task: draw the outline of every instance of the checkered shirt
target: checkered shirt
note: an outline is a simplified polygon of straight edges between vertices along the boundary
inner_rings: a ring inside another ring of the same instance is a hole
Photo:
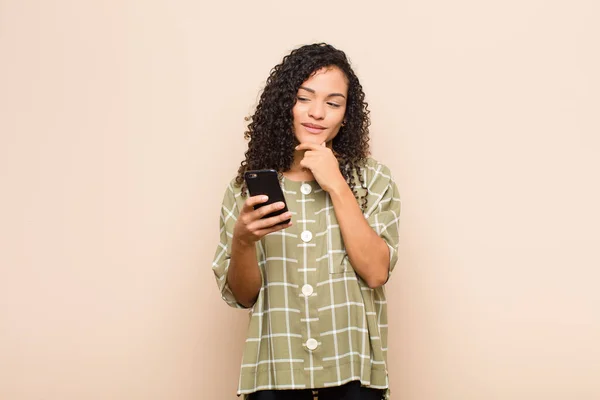
[[[363,386],[379,389],[388,389],[385,398],[389,398],[387,363],[387,307],[384,287],[372,289],[356,274],[348,258],[330,196],[315,181],[303,182],[293,181],[283,177],[282,187],[288,208],[292,214],[293,225],[285,230],[269,234],[256,243],[258,261],[263,283],[256,302],[251,309],[241,368],[238,393],[243,396],[259,390],[312,389],[344,385],[349,381],[360,380]],[[386,242],[390,251],[390,272],[396,263],[398,254],[398,227],[401,204],[398,191],[387,167],[370,158],[361,170],[368,192],[368,205],[364,215],[370,225]],[[222,205],[220,224],[220,240],[213,264],[213,270],[223,299],[232,307],[243,308],[236,300],[229,287],[227,277],[234,226],[245,199],[241,195],[239,187],[232,181],[227,188]],[[365,194],[365,188],[355,187],[359,194]]]

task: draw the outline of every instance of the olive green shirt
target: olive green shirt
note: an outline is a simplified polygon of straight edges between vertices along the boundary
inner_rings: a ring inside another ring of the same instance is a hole
[[[339,386],[353,380],[360,380],[363,386],[379,389],[388,389],[387,353],[388,328],[386,299],[384,287],[372,289],[355,273],[345,250],[341,233],[330,197],[316,181],[306,182],[293,181],[283,177],[281,183],[287,206],[292,214],[293,225],[287,229],[267,235],[256,243],[258,261],[263,283],[256,302],[251,309],[246,341],[241,368],[238,395],[244,395],[260,390],[306,389]],[[398,227],[401,204],[397,188],[387,167],[369,158],[361,171],[366,188],[355,187],[359,194],[368,193],[365,217],[371,226],[386,242],[390,251],[390,273],[396,263],[398,254]],[[221,209],[220,240],[213,264],[213,270],[223,299],[233,307],[243,308],[236,300],[229,287],[227,277],[234,226],[245,199],[241,195],[241,189],[232,181],[227,188]]]

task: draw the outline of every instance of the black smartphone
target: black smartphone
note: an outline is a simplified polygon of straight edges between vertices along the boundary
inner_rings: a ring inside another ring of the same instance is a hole
[[[285,204],[283,209],[277,210],[264,216],[263,218],[267,218],[279,215],[288,211],[283,192],[282,192],[277,172],[271,169],[267,169],[263,170],[251,170],[245,172],[244,177],[250,196],[264,195],[268,195],[268,201],[254,206],[254,210],[264,206],[281,201]],[[290,219],[286,220],[279,224],[288,224]]]

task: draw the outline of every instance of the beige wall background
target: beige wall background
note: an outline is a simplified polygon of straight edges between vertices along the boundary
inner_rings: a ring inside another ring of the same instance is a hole
[[[394,400],[600,399],[600,193],[598,174],[600,170],[600,3],[594,0],[416,1],[384,2],[310,1],[290,3],[261,0],[249,2],[0,0],[0,399],[5,400],[234,399],[247,314],[227,307],[219,298],[210,265],[218,237],[218,211],[224,189],[244,155],[244,116],[251,112],[270,69],[293,47],[315,41],[328,41],[349,53],[371,104],[373,155],[392,168],[403,198],[401,258],[388,289],[391,312],[390,372]]]

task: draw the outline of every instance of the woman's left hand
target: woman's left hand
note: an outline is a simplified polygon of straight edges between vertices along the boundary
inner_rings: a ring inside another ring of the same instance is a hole
[[[323,189],[328,192],[347,186],[347,184],[340,171],[339,167],[339,163],[332,150],[323,143],[322,145],[311,143],[302,143],[294,148],[298,151],[305,151],[304,156],[300,163],[301,167],[309,169],[314,176],[316,180]]]

